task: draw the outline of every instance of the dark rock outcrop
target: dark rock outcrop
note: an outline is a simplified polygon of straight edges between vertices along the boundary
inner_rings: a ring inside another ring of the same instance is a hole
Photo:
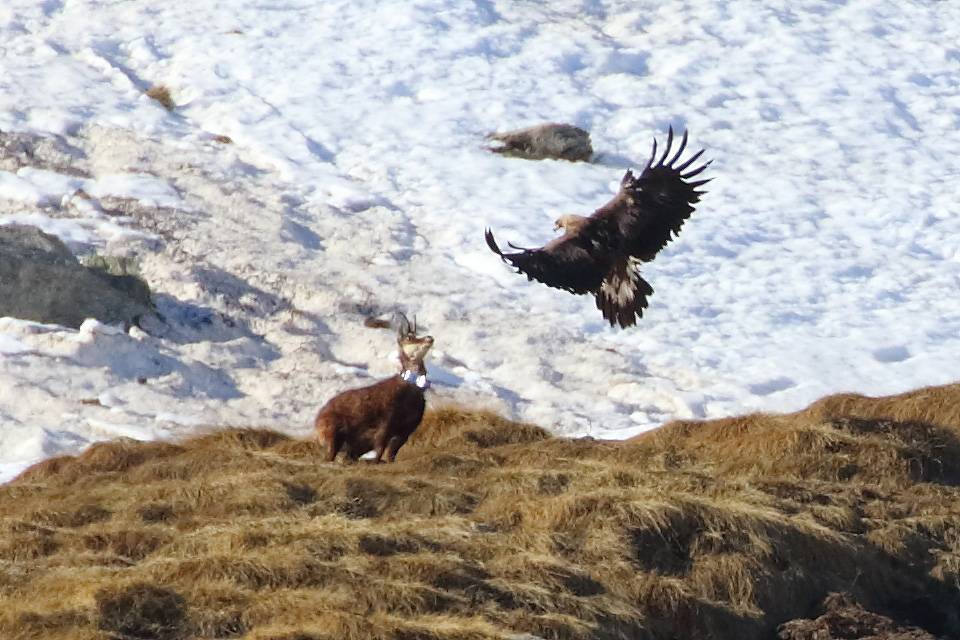
[[[137,324],[142,317],[156,314],[147,284],[133,275],[111,275],[106,270],[82,266],[61,240],[34,227],[26,226],[0,227],[0,315],[77,328],[87,318],[93,317],[105,323],[126,325]]]
[[[825,613],[816,619],[799,619],[782,624],[778,629],[777,640],[855,640],[859,639],[880,640],[937,640],[935,636],[919,628],[903,626],[892,619],[867,610],[845,593],[833,593],[824,602]]]

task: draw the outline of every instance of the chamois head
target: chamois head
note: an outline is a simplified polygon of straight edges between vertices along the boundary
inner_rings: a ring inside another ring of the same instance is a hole
[[[399,319],[398,334],[398,342],[402,376],[425,380],[426,370],[424,363],[424,358],[434,343],[433,336],[426,335],[418,338],[417,333],[416,318],[412,325],[404,314],[398,312]]]

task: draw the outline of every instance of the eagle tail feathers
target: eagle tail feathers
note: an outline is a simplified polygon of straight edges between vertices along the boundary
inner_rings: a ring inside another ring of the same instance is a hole
[[[600,287],[595,293],[596,305],[610,325],[625,328],[635,325],[638,318],[642,317],[643,311],[648,305],[648,298],[653,292],[652,286],[639,275],[634,260],[629,260],[614,268],[603,281]]]

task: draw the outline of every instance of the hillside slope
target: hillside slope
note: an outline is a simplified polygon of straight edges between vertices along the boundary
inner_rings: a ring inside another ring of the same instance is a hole
[[[793,415],[757,414],[717,421],[675,422],[623,443],[553,437],[541,428],[454,406],[434,408],[393,465],[324,463],[319,445],[266,430],[221,429],[181,443],[118,441],[93,445],[80,456],[48,459],[0,488],[0,636],[7,638],[243,638],[263,640],[352,639],[476,639],[528,634],[541,638],[773,638],[784,621],[819,615],[821,602],[832,592],[846,592],[842,600],[943,637],[960,633],[960,384],[889,397],[830,396]]]

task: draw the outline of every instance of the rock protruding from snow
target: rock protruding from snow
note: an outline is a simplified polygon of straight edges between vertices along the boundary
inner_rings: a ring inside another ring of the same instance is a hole
[[[572,161],[588,161],[593,153],[589,132],[574,125],[559,123],[546,123],[500,133],[490,134],[488,138],[502,143],[501,147],[491,147],[490,150],[504,155],[537,160],[544,159],[560,159]]]
[[[140,318],[156,314],[147,284],[133,275],[112,275],[100,268],[89,268],[81,265],[61,240],[33,226],[16,226],[0,227],[0,315],[77,328],[87,318],[96,318],[104,323],[128,325],[137,323]]]

